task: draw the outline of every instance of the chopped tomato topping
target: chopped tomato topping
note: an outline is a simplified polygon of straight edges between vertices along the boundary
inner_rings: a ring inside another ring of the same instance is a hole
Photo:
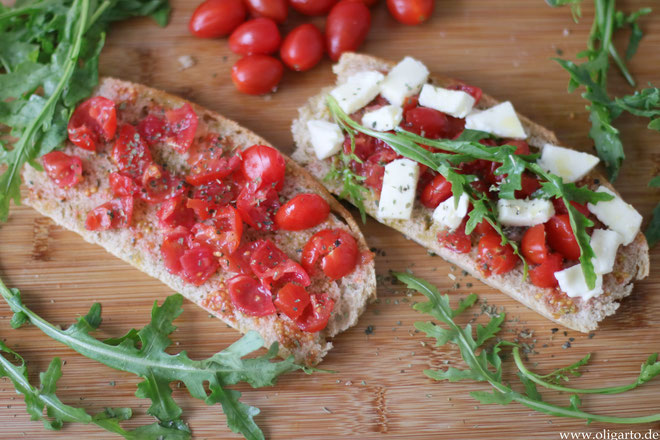
[[[286,164],[284,159],[280,152],[271,147],[263,145],[254,145],[246,149],[242,154],[243,158],[242,167],[243,174],[248,182],[252,184],[257,188],[273,188],[278,191],[282,189],[285,174]]]
[[[202,284],[212,276],[217,270],[219,266],[218,260],[214,255],[214,250],[208,245],[200,243],[196,243],[191,249],[186,250],[180,259],[181,267],[180,276],[186,281],[194,285],[198,286]]]
[[[132,178],[128,175],[124,173],[118,172],[114,172],[109,175],[109,181],[112,193],[115,197],[134,196],[138,194],[139,190],[138,186]]]
[[[186,177],[186,181],[192,185],[196,186],[206,184],[213,181],[227,177],[239,168],[241,164],[241,159],[237,156],[233,156],[230,158],[221,157],[209,158],[201,158],[192,168],[190,174]]]
[[[467,220],[465,220],[453,231],[446,230],[438,232],[437,238],[440,245],[453,251],[459,253],[466,253],[470,252],[472,244],[470,236],[465,234],[465,225]]]
[[[168,272],[178,275],[181,271],[181,263],[180,261],[186,250],[190,249],[192,242],[192,236],[187,228],[179,226],[165,236],[160,249],[164,264]]]
[[[275,306],[273,304],[271,293],[268,289],[249,276],[243,275],[238,275],[227,281],[228,289],[232,303],[238,310],[247,315],[252,316],[265,316],[270,315],[276,312]]]
[[[138,123],[137,130],[142,138],[151,146],[156,144],[163,139],[166,127],[166,123],[165,120],[153,114],[150,114]]]
[[[555,211],[555,213],[559,215],[564,214],[568,214],[568,211],[564,202],[562,198],[553,198],[552,201]],[[570,201],[570,204],[586,217],[589,217],[590,213],[586,205],[580,204],[574,201]]]
[[[320,261],[320,265],[322,270],[327,277],[333,280],[339,279],[353,272],[357,264],[359,255],[357,242],[353,236],[347,232],[341,229],[325,229],[313,235],[303,249],[302,256],[302,265],[308,273],[314,274],[316,264]]]
[[[91,230],[104,230],[124,228],[130,225],[133,212],[133,197],[121,197],[105,203],[95,208],[88,213],[85,224],[86,229]]]
[[[124,171],[135,178],[141,178],[145,170],[153,161],[147,144],[132,125],[124,124],[120,128],[118,137],[114,145],[112,153],[112,157],[120,171]]]
[[[434,209],[442,202],[448,199],[452,194],[451,183],[442,175],[438,174],[426,185],[422,191],[420,198],[421,203],[428,208]]]
[[[529,228],[524,233],[521,243],[521,252],[530,264],[542,264],[546,259],[550,253],[546,243],[546,229],[544,224],[540,224]]]
[[[305,193],[297,195],[282,206],[277,212],[275,218],[275,222],[278,228],[290,231],[295,231],[307,229],[315,226],[326,220],[330,212],[330,207],[327,201],[322,197],[317,194],[311,193]]]
[[[204,201],[217,206],[216,210],[220,207],[224,206],[237,199],[240,189],[235,183],[229,180],[221,181],[216,180],[204,185],[199,186],[194,189],[192,198]]]
[[[286,283],[277,293],[274,303],[278,310],[283,313],[291,319],[295,321],[304,311],[308,304],[310,304],[310,297],[304,287],[293,283]]]
[[[311,282],[308,274],[302,266],[291,259],[270,240],[265,240],[251,253],[250,260],[250,266],[254,274],[266,285],[270,287],[287,282],[295,282],[303,286],[309,286]]]
[[[530,281],[535,285],[542,288],[553,288],[557,286],[558,282],[554,275],[555,272],[562,270],[563,266],[563,259],[561,255],[556,253],[550,253],[546,258],[544,262],[529,270]]]
[[[82,181],[82,161],[78,156],[68,155],[60,151],[54,151],[43,156],[42,160],[45,171],[49,178],[58,186],[62,188],[70,188]]]
[[[517,139],[506,139],[502,141],[501,140],[500,145],[511,145],[516,147],[514,154],[519,155],[530,155],[530,149],[529,145],[526,141]]]
[[[453,139],[459,133],[463,131],[465,124],[465,120],[452,117],[433,109],[425,107],[414,107],[405,112],[402,127],[406,130],[430,139],[447,138]]]
[[[192,231],[195,237],[195,241],[206,243],[214,248],[218,257],[225,256],[232,253],[238,249],[241,239],[243,231],[243,224],[237,210],[230,206],[225,206],[218,211],[207,223],[198,223],[193,227]]]
[[[578,260],[581,253],[580,249],[570,224],[569,214],[554,215],[545,225],[548,243],[552,249],[559,253],[565,258],[569,260]]]
[[[180,195],[164,202],[158,211],[157,216],[159,219],[159,226],[165,230],[173,229],[182,226],[188,229],[192,228],[195,223],[194,211],[186,206],[185,198],[181,195]]]
[[[116,111],[114,102],[104,97],[99,96],[88,99],[77,106],[69,120],[67,130],[69,139],[74,145],[90,151],[96,151],[98,142],[101,138],[106,141],[110,141],[115,135],[117,124]]]
[[[478,87],[460,83],[454,85],[449,87],[449,89],[463,91],[471,95],[475,100],[475,105],[478,104],[482,96],[482,90]]]
[[[256,241],[243,245],[229,256],[227,264],[229,270],[249,275],[254,275],[250,266],[251,257],[253,252],[265,242],[265,240],[256,240]]]
[[[364,183],[379,193],[382,189],[382,185],[384,174],[385,166],[397,158],[398,154],[390,148],[382,149],[370,156],[364,164],[358,164],[357,171],[360,175],[366,177]]]
[[[327,293],[317,294],[310,294],[310,302],[296,322],[299,328],[306,332],[313,333],[323,330],[327,325],[335,304],[334,302]]]
[[[181,179],[174,176],[160,166],[152,163],[146,168],[142,177],[142,187],[139,194],[141,199],[151,203],[161,203],[174,197],[182,195],[185,189],[185,182]]]
[[[246,186],[238,196],[236,204],[238,210],[244,222],[258,230],[275,231],[277,227],[274,221],[274,217],[277,211],[280,207],[277,191],[270,186],[255,190],[250,186]]]
[[[506,273],[512,270],[517,265],[517,258],[514,253],[513,249],[509,244],[501,245],[501,237],[497,234],[486,234],[479,240],[478,249],[478,257],[482,266],[481,269],[484,274],[489,275],[492,273],[498,275]]]
[[[166,111],[165,115],[167,120],[166,135],[166,142],[170,144],[178,152],[183,154],[189,149],[193,142],[198,124],[198,117],[190,104],[186,102],[183,106],[177,109]]]

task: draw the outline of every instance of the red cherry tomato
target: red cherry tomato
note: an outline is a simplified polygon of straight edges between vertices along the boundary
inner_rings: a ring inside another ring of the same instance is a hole
[[[193,142],[198,124],[198,117],[190,104],[186,102],[182,107],[175,109],[166,111],[165,115],[167,121],[167,125],[166,129],[167,133],[166,142],[170,144],[176,151],[182,154],[188,151]]]
[[[263,244],[266,240],[257,240],[253,242],[245,244],[239,248],[229,256],[227,266],[230,271],[252,276],[254,275],[250,265],[252,253]]]
[[[180,274],[181,278],[190,283],[197,286],[201,285],[213,275],[217,270],[219,266],[218,260],[214,255],[214,251],[209,245],[197,243],[190,249],[186,250],[180,258],[181,270]]]
[[[229,46],[231,51],[241,55],[264,54],[271,54],[279,49],[281,41],[281,36],[275,21],[269,18],[260,17],[246,22],[242,24],[233,31],[229,39]]]
[[[150,113],[146,118],[142,119],[137,125],[137,129],[141,137],[146,141],[148,145],[153,146],[161,140],[163,139],[166,129],[166,121]]]
[[[377,3],[379,1],[377,0],[351,0],[353,1],[360,2],[364,4],[369,7],[371,7]]]
[[[554,275],[555,272],[562,270],[563,266],[563,259],[561,255],[556,253],[550,253],[543,263],[529,270],[530,281],[536,286],[543,288],[553,288],[557,286],[558,282]]]
[[[440,231],[437,236],[439,243],[444,247],[458,253],[466,253],[470,252],[472,245],[471,237],[465,234],[465,228],[466,220],[464,220],[458,228],[453,231]]]
[[[187,229],[192,228],[195,223],[195,218],[194,211],[186,206],[186,203],[183,196],[179,195],[164,202],[158,211],[157,216],[159,219],[159,225],[162,229],[167,230],[174,229],[181,226]]]
[[[130,225],[133,212],[133,197],[121,197],[105,203],[95,208],[88,213],[85,224],[86,230],[104,230],[124,228]]]
[[[277,191],[272,188],[263,188],[254,190],[248,186],[242,190],[237,199],[236,206],[243,220],[246,223],[256,229],[260,230],[273,231],[277,229],[274,219],[275,214],[280,207]]]
[[[84,149],[95,152],[100,138],[109,141],[114,138],[117,126],[116,111],[114,102],[104,97],[98,96],[89,99],[78,105],[69,120],[67,128],[69,140],[75,145]]]
[[[199,223],[194,226],[192,230],[195,242],[205,243],[214,248],[219,256],[229,255],[238,249],[241,239],[243,231],[243,224],[239,214],[232,206],[225,206],[218,211],[213,218],[210,219],[208,223]]]
[[[139,193],[141,199],[149,203],[161,203],[171,198],[183,194],[185,187],[185,182],[181,179],[171,174],[167,171],[163,169],[160,165],[152,163],[145,170],[141,180],[142,184]]]
[[[323,330],[326,327],[335,304],[333,300],[329,298],[328,294],[325,293],[321,294],[310,294],[310,302],[296,322],[299,328],[306,332],[313,333]]]
[[[242,0],[206,0],[197,7],[192,16],[189,23],[189,29],[192,34],[201,38],[214,38],[224,36],[229,34],[239,25],[245,20],[247,12]]]
[[[492,273],[498,275],[506,273],[512,270],[517,265],[517,258],[512,248],[509,244],[505,245],[501,245],[501,237],[497,234],[487,234],[480,239],[478,245],[478,257],[484,273],[488,274]]]
[[[242,166],[242,172],[248,182],[258,188],[272,187],[278,191],[282,189],[283,185],[286,168],[286,163],[281,153],[277,150],[271,147],[263,145],[254,145],[246,149],[242,154],[243,159]]]
[[[60,151],[54,151],[43,156],[42,160],[45,172],[52,181],[58,186],[62,188],[69,188],[82,181],[82,164],[81,160],[78,156],[68,155]]]
[[[123,173],[118,172],[114,172],[109,175],[109,181],[112,192],[115,197],[134,196],[138,194],[139,190],[138,186],[132,178],[128,175]]]
[[[568,260],[578,260],[581,253],[580,249],[570,224],[570,220],[568,214],[554,215],[546,224],[546,231],[548,243],[552,249],[559,253]]]
[[[477,224],[474,230],[475,233],[481,236],[481,235],[490,234],[497,234],[497,232],[493,226],[486,220],[482,220],[481,222]]]
[[[308,304],[310,304],[310,297],[304,287],[293,283],[288,283],[277,292],[277,296],[274,303],[278,310],[294,321],[303,313]]]
[[[294,28],[283,40],[280,50],[280,57],[286,66],[295,71],[305,71],[310,69],[319,63],[323,56],[324,50],[324,42],[322,32],[313,24],[307,23]]]
[[[248,55],[237,62],[232,68],[232,80],[239,91],[246,94],[259,95],[269,93],[275,90],[280,81],[283,74],[283,65],[279,60],[271,56],[265,55]]]
[[[124,124],[119,131],[119,135],[113,147],[112,156],[113,160],[118,167],[120,171],[124,171],[131,176],[135,178],[141,178],[146,168],[153,162],[151,154],[147,144],[132,125]]]
[[[320,15],[324,15],[330,11],[333,6],[337,3],[337,0],[289,0],[289,4],[297,11],[303,14],[313,16]]]
[[[328,15],[325,28],[327,50],[330,57],[333,61],[337,61],[342,53],[344,52],[357,50],[363,43],[368,33],[371,23],[371,15],[368,7],[362,3],[349,0],[342,0],[334,6]]]
[[[228,204],[233,201],[235,201],[239,193],[239,187],[232,181],[227,180],[221,181],[213,181],[195,188],[192,199],[198,199],[216,206],[212,207],[215,209]],[[192,205],[191,208],[195,208]]]
[[[417,25],[427,20],[432,14],[434,7],[434,0],[387,0],[387,6],[392,16],[398,21],[407,25]]]
[[[553,204],[556,214],[569,214],[565,204],[562,199],[558,198],[553,198],[552,200]],[[580,204],[574,201],[570,201],[570,204],[581,213],[587,217],[591,214],[586,205]]]
[[[424,107],[416,107],[407,111],[404,115],[404,122],[402,126],[405,130],[410,131],[419,135],[430,139],[445,138],[453,138],[464,129],[465,121],[460,119],[452,117],[433,109]]]
[[[270,18],[281,24],[286,20],[288,13],[288,5],[286,0],[244,0],[252,16],[257,17],[265,17]]]
[[[459,83],[452,86],[448,87],[450,89],[463,91],[471,95],[475,100],[475,105],[478,104],[482,96],[482,90],[478,87]]]
[[[197,186],[206,184],[228,176],[239,168],[241,164],[241,159],[237,156],[233,156],[229,158],[223,157],[205,158],[201,158],[198,162],[194,164],[188,176],[186,176],[186,181],[192,185]]]
[[[164,239],[160,249],[164,264],[169,273],[178,274],[181,272],[181,264],[180,260],[187,249],[189,249],[192,243],[192,239],[189,230],[184,227],[178,227],[170,232]]]
[[[275,306],[273,304],[271,292],[265,287],[249,276],[243,275],[238,275],[228,280],[227,285],[231,300],[234,306],[243,313],[250,316],[265,316],[270,315],[276,312]]]
[[[316,265],[319,260],[321,268],[326,276],[333,280],[339,279],[353,272],[358,262],[358,246],[354,237],[347,232],[341,229],[325,229],[313,235],[303,249],[301,262],[303,266],[308,273],[313,274]]]
[[[269,240],[264,240],[258,247],[253,250],[250,256],[250,267],[252,271],[264,284],[270,288],[289,282],[294,282],[305,287],[310,285],[311,282],[308,274],[302,266],[291,259],[273,243]]]
[[[428,208],[433,209],[437,207],[442,202],[448,199],[452,194],[451,183],[447,181],[445,177],[439,174],[426,185],[422,191],[420,198],[421,203]]]
[[[315,226],[326,220],[330,212],[330,207],[327,201],[317,194],[309,193],[297,195],[282,206],[275,215],[275,224],[281,229],[291,231],[295,231],[307,229]]]
[[[518,155],[530,155],[530,149],[529,145],[526,141],[522,140],[514,139],[507,139],[500,142],[500,145],[511,145],[516,147],[515,154]]]
[[[521,189],[514,192],[515,198],[519,199],[523,199],[528,197],[541,187],[539,180],[534,176],[526,171],[521,175]]]
[[[546,243],[546,229],[544,224],[538,224],[526,230],[521,242],[521,252],[530,264],[542,264],[550,253]]]

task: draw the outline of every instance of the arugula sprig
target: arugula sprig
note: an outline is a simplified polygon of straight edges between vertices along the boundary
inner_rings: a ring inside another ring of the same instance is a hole
[[[512,342],[496,339],[506,316],[502,313],[491,318],[485,326],[478,324],[474,330],[469,323],[464,328],[457,324],[454,319],[477,301],[477,296],[473,293],[463,300],[457,309],[451,309],[448,295],[441,295],[437,289],[426,281],[407,273],[394,273],[398,280],[427,297],[427,302],[418,303],[413,306],[415,310],[429,315],[446,326],[441,326],[432,322],[416,322],[415,327],[437,341],[437,347],[451,343],[458,347],[467,369],[451,367],[444,371],[430,370],[423,371],[427,376],[435,380],[459,381],[470,380],[489,383],[493,392],[481,391],[470,392],[471,396],[484,404],[506,404],[516,402],[536,411],[555,416],[582,419],[589,422],[594,421],[623,424],[647,423],[660,421],[660,414],[636,417],[620,417],[595,414],[581,410],[579,394],[612,394],[622,392],[640,385],[660,374],[660,364],[657,360],[657,354],[650,356],[643,365],[639,378],[631,385],[626,386],[588,390],[564,387],[557,385],[526,369],[520,358],[519,347]],[[510,384],[504,382],[502,376],[503,370],[501,352],[506,347],[512,347],[514,355],[518,357],[516,364],[520,370],[518,375],[524,387],[524,392],[515,391]],[[561,406],[544,402],[536,384],[547,388],[560,389],[572,393],[569,406]],[[575,370],[585,362],[584,359],[558,374]],[[495,340],[490,346],[485,343]]]
[[[122,337],[101,341],[89,334],[101,325],[101,304],[94,304],[86,316],[78,318],[77,322],[64,330],[47,322],[24,305],[18,289],[8,289],[0,279],[0,293],[14,313],[11,324],[16,329],[28,321],[48,336],[64,344],[81,354],[115,369],[132,373],[144,379],[138,386],[136,396],[150,399],[152,404],[147,412],[158,419],[161,426],[186,431],[187,427],[181,418],[182,411],[172,396],[171,382],[180,381],[185,385],[191,395],[209,405],[220,404],[227,419],[227,425],[234,432],[240,433],[248,439],[264,439],[263,433],[254,421],[254,416],[259,413],[259,409],[239,402],[240,392],[225,387],[244,381],[255,388],[274,385],[276,378],[282,374],[303,368],[294,363],[293,357],[280,361],[272,361],[278,352],[278,344],[274,343],[265,355],[252,358],[243,357],[263,347],[263,340],[257,332],[249,332],[231,346],[203,360],[191,360],[184,350],[174,355],[165,352],[172,343],[168,336],[177,328],[171,322],[181,314],[183,297],[179,294],[168,297],[161,307],[154,303],[150,323],[138,331],[133,329]]]
[[[395,133],[381,132],[366,127],[353,120],[342,110],[337,102],[332,96],[328,95],[326,103],[331,114],[344,130],[348,130],[351,137],[357,132],[382,140],[400,155],[427,166],[444,176],[451,184],[456,204],[463,193],[467,195],[473,207],[465,227],[465,233],[470,234],[478,224],[484,221],[488,222],[500,236],[503,245],[509,244],[523,263],[524,276],[526,277],[528,268],[526,261],[522,256],[516,241],[509,240],[497,218],[497,206],[487,195],[477,191],[470,185],[477,177],[459,172],[456,168],[460,164],[477,160],[486,160],[502,164],[494,171],[498,175],[506,176],[496,188],[501,199],[514,199],[516,190],[522,189],[521,181],[522,173],[526,171],[533,173],[541,179],[541,188],[535,195],[539,197],[562,199],[567,208],[571,225],[581,250],[580,262],[588,287],[593,288],[597,282],[592,260],[596,256],[590,245],[590,237],[586,230],[595,224],[571,205],[570,200],[583,204],[611,200],[612,196],[606,193],[592,191],[585,187],[579,187],[573,183],[564,183],[561,178],[544,170],[535,162],[538,154],[522,155],[515,155],[516,146],[504,145],[495,147],[479,144],[479,140],[490,135],[482,132],[467,130],[456,140],[442,139],[431,139],[397,128]],[[446,152],[432,152],[419,145],[437,148]]]

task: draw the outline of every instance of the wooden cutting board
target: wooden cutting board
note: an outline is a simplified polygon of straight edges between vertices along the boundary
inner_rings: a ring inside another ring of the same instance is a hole
[[[458,298],[475,291],[483,302],[473,310],[478,314],[488,306],[503,307],[508,316],[505,335],[535,346],[529,364],[542,371],[566,365],[591,352],[595,355],[586,375],[574,381],[581,386],[603,386],[627,383],[635,378],[642,360],[660,348],[660,254],[658,247],[651,254],[651,277],[636,285],[633,296],[624,301],[617,316],[606,320],[592,337],[572,331],[551,332],[557,326],[468,276],[389,229],[370,220],[362,227],[371,246],[380,250],[376,259],[380,283],[378,302],[370,306],[356,327],[334,339],[334,348],[321,366],[337,373],[306,375],[300,372],[283,376],[275,388],[254,390],[239,386],[245,402],[262,408],[257,420],[268,438],[474,438],[559,438],[560,431],[660,431],[660,425],[618,426],[556,418],[535,413],[519,405],[480,405],[467,394],[485,388],[484,384],[432,382],[422,374],[422,370],[461,364],[455,348],[434,348],[424,336],[414,332],[413,323],[424,318],[410,307],[421,296],[408,296],[387,277],[389,270],[411,270]],[[410,28],[394,22],[382,1],[373,10],[373,25],[363,51],[396,60],[408,54],[420,58],[433,70],[479,85],[499,99],[511,99],[519,111],[553,129],[565,144],[589,151],[588,122],[580,95],[566,93],[567,75],[551,58],[562,53],[569,58],[584,48],[593,10],[585,6],[583,23],[573,24],[569,9],[551,9],[541,0],[480,0],[438,1],[433,18],[425,25]],[[334,80],[327,60],[308,73],[286,73],[277,94],[263,98],[236,93],[230,79],[230,69],[237,57],[228,51],[227,40],[200,40],[189,36],[186,25],[197,1],[172,0],[174,10],[170,25],[163,30],[148,20],[134,20],[113,26],[101,59],[101,73],[143,83],[181,95],[221,113],[260,133],[287,153],[293,150],[289,124],[306,98]],[[97,301],[103,304],[104,322],[100,336],[117,335],[147,322],[152,304],[172,293],[168,288],[25,207],[14,208],[9,223],[0,227],[0,273],[8,285],[22,289],[25,303],[53,323],[67,325]],[[137,379],[89,360],[47,338],[35,328],[9,329],[9,307],[0,303],[0,337],[27,358],[33,381],[55,355],[66,360],[58,393],[63,401],[96,412],[107,406],[131,406],[141,415],[128,425],[147,422],[147,402],[134,396]],[[660,167],[659,135],[646,129],[644,121],[624,115],[618,123],[628,157],[616,187],[648,220],[659,193],[645,187]],[[39,422],[30,422],[23,402],[7,381],[0,379],[0,438],[111,438],[94,426],[72,425],[59,432],[46,431]],[[186,303],[173,339],[194,358],[210,355],[237,339],[239,335],[191,303]],[[660,379],[625,395],[584,397],[586,410],[610,415],[629,416],[660,412]],[[183,389],[174,392],[197,439],[232,438],[220,409],[192,399]],[[640,84],[659,82],[660,12],[640,21],[647,35],[630,66]],[[620,76],[611,72],[611,91],[620,94],[631,92]],[[651,0],[619,2],[626,11],[655,4]],[[182,71],[176,58],[191,54],[197,65]],[[547,400],[566,404],[567,396],[550,393]],[[512,364],[506,363],[505,370],[512,376]]]

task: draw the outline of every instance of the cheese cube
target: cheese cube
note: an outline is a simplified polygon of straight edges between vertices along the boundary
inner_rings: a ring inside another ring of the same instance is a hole
[[[596,191],[603,192],[613,195],[614,199],[607,201],[601,201],[595,204],[588,203],[588,209],[603,223],[611,229],[621,235],[623,245],[627,245],[631,243],[639,231],[642,221],[642,216],[637,212],[633,206],[624,201],[612,191],[608,188],[604,186],[600,186]]]
[[[485,110],[471,113],[466,116],[466,123],[465,128],[474,130],[478,130],[493,134],[500,137],[518,139],[526,139],[526,134],[511,102],[507,101]]]
[[[375,98],[380,93],[380,85],[384,78],[382,73],[375,71],[363,71],[355,74],[348,78],[346,82],[338,86],[329,93],[336,99],[341,109],[347,114],[351,114],[365,106]]]
[[[569,183],[577,181],[584,177],[588,173],[598,164],[599,158],[590,154],[550,144],[546,144],[543,148],[541,156],[537,162],[539,166],[545,170],[562,178],[564,182]]]
[[[388,100],[391,104],[401,106],[407,97],[417,94],[428,79],[429,72],[424,64],[410,57],[406,57],[393,68],[392,68],[381,85],[381,95]]]
[[[455,203],[455,197],[452,196],[440,203],[434,211],[432,216],[433,220],[440,228],[452,231],[459,227],[462,221],[467,214],[469,202],[469,198],[467,194],[463,193],[459,199],[457,206]]]
[[[463,91],[455,90],[451,90],[434,86],[429,84],[423,84],[419,98],[419,105],[437,110],[457,118],[465,118],[472,110],[476,100],[469,94]]]
[[[589,289],[587,285],[581,265],[579,264],[561,271],[557,271],[554,275],[558,282],[560,289],[572,298],[576,297],[580,297],[586,301],[603,293],[602,285],[603,281],[603,277],[601,274],[597,274],[596,283],[594,289]]]
[[[311,120],[307,122],[307,127],[310,134],[310,140],[316,155],[319,160],[323,160],[336,154],[341,151],[342,145],[344,141],[344,135],[340,127],[335,123],[323,120]]]
[[[555,213],[554,207],[551,201],[544,199],[527,199],[523,200],[515,199],[513,200],[501,199],[497,201],[498,215],[498,220],[502,225],[509,226],[532,226],[547,222]]]
[[[595,229],[591,236],[590,244],[596,256],[592,261],[594,266],[595,272],[599,274],[607,274],[613,270],[618,248],[621,243],[621,236],[615,231],[603,229]]]
[[[404,158],[392,161],[385,166],[382,189],[378,209],[378,217],[385,219],[410,219],[415,199],[419,173],[419,165],[414,161]]]
[[[402,119],[403,114],[401,106],[388,105],[379,108],[379,109],[365,113],[362,119],[362,125],[368,128],[378,131],[389,131],[398,126]]]

